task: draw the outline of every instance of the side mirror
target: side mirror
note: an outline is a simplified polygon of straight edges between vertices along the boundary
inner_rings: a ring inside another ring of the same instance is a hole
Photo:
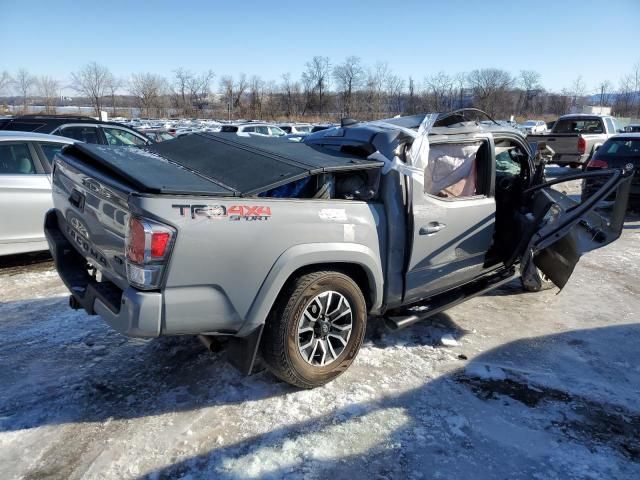
[[[619,133],[625,133],[625,129],[621,128],[616,131]]]

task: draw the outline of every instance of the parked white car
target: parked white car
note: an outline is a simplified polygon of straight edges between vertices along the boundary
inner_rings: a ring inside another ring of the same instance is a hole
[[[48,246],[44,234],[43,225],[45,213],[53,207],[51,191],[51,168],[54,156],[67,144],[73,144],[76,140],[54,135],[15,131],[0,131],[0,256],[14,254],[46,250]]]
[[[279,137],[286,135],[285,131],[275,125],[258,123],[247,123],[243,124],[227,124],[222,126],[220,132],[225,133],[247,134],[250,135]]]
[[[311,124],[303,123],[285,123],[276,125],[288,134],[299,134],[303,135],[311,133],[313,127]]]
[[[541,120],[528,120],[519,125],[520,130],[521,130],[526,134],[542,134],[547,132],[546,122]]]

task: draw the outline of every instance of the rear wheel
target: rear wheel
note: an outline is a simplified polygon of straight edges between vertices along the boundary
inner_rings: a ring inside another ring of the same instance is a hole
[[[262,356],[269,370],[282,380],[302,388],[313,388],[329,382],[345,371],[356,357],[364,336],[366,325],[366,304],[361,291],[350,277],[338,271],[321,271],[303,275],[294,280],[281,295],[266,324],[262,340]]]

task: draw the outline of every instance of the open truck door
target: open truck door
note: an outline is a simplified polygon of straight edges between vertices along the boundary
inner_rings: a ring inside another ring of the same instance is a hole
[[[633,171],[633,166],[629,165],[623,169],[613,169],[596,172],[588,172],[567,176],[537,185],[524,192],[526,211],[523,218],[525,226],[521,240],[512,260],[519,260],[523,284],[527,286],[539,280],[538,270],[561,289],[566,285],[581,255],[595,249],[605,246],[619,238],[624,222]],[[567,182],[598,175],[606,178],[603,186],[583,202],[576,201],[560,191],[551,187]]]

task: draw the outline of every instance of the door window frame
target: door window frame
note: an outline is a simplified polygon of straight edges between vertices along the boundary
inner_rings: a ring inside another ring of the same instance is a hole
[[[43,144],[48,144],[59,145],[63,148],[66,146],[72,144],[61,142],[57,142],[53,140],[39,140],[31,144],[38,153],[39,159],[43,166],[43,170],[48,174],[52,171],[53,162],[51,160],[51,164],[49,164],[50,161],[42,147]]]
[[[430,142],[430,146],[443,145],[450,144],[461,145],[483,143],[487,143],[489,151],[489,160],[488,185],[486,184],[487,179],[481,179],[478,175],[477,162],[476,165],[476,173],[477,183],[481,181],[485,182],[485,187],[486,193],[459,197],[442,197],[424,192],[424,186],[414,180],[410,183],[414,189],[416,182],[420,187],[420,193],[424,196],[444,202],[457,202],[473,200],[477,200],[485,198],[493,198],[495,194],[495,150],[494,141],[491,136],[477,136],[479,137],[460,139],[448,139],[441,141]]]
[[[528,180],[528,185],[523,185],[523,190],[531,187],[535,172],[534,157],[531,147],[527,142],[516,136],[512,135],[499,133],[494,138],[494,162],[493,160],[494,166],[493,174],[495,183],[495,177],[497,173],[496,169],[495,152],[495,143],[506,140],[518,144],[521,149],[527,154],[527,166],[529,171]],[[492,196],[495,196],[495,185],[492,194]]]
[[[95,128],[97,131],[97,136],[100,144],[104,145],[107,144],[105,136],[100,127],[98,123],[68,123],[58,126],[52,133],[53,135],[57,135],[77,141],[82,142],[81,140],[76,139],[69,137],[65,137],[62,131],[63,129],[71,127],[84,127]]]

